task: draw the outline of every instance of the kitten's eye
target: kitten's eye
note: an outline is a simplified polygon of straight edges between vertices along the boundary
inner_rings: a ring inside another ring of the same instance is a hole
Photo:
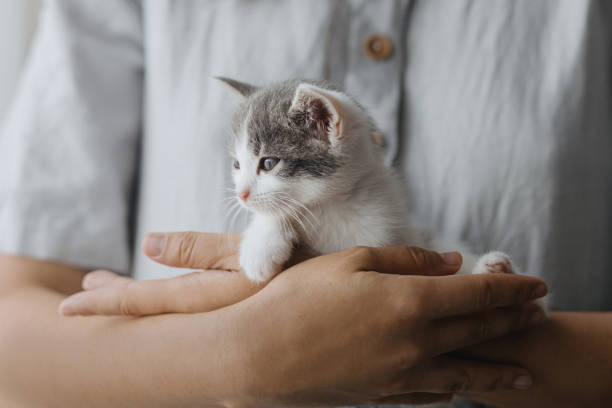
[[[240,169],[240,164],[238,160],[234,160],[233,165],[234,168],[236,169]]]
[[[273,169],[279,161],[279,159],[277,158],[273,158],[269,157],[267,158],[262,158],[260,164],[260,168],[266,171],[269,171]]]

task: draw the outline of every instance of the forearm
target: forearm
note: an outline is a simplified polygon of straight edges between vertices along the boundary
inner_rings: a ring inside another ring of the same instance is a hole
[[[223,353],[223,347],[231,347],[231,333],[226,330],[231,319],[225,319],[224,311],[201,315],[167,315],[137,319],[100,317],[70,318],[57,316],[57,306],[65,295],[51,288],[25,284],[0,297],[0,396],[0,405],[4,407],[124,407],[145,406],[149,407],[214,405],[215,399],[224,392],[228,382],[221,377],[231,373],[231,353]]]
[[[527,391],[497,392],[488,394],[468,395],[469,398],[498,407],[543,407],[610,406],[612,403],[612,313],[553,313],[549,322],[525,332],[510,336],[472,348],[465,354],[487,360],[510,362],[526,367],[533,374],[534,386]]]

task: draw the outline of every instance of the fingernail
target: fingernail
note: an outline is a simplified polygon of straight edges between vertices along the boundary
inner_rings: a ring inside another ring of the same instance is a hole
[[[461,264],[462,259],[461,255],[457,252],[446,252],[441,254],[442,259],[445,264],[451,266],[457,266]]]
[[[76,313],[74,309],[68,303],[70,302],[63,302],[59,304],[58,311],[59,315],[64,316],[72,316],[76,315]]]
[[[513,388],[522,390],[529,389],[532,385],[533,383],[531,377],[528,375],[519,375],[513,382]]]
[[[546,295],[547,291],[547,288],[545,284],[539,284],[533,291],[531,294],[530,300],[531,299],[535,299],[540,298]]]
[[[163,248],[165,244],[166,239],[166,235],[162,233],[151,233],[146,236],[144,241],[143,248],[144,252],[149,256],[154,257],[160,256],[162,254]]]

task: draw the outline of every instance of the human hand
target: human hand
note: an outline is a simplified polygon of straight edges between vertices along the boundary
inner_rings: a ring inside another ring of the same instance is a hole
[[[69,297],[60,304],[59,311],[61,315],[124,315],[139,316],[169,313],[185,313],[206,312],[236,303],[254,294],[264,287],[266,283],[255,283],[240,272],[239,252],[240,234],[221,234],[194,232],[152,233],[144,237],[141,250],[154,261],[170,266],[204,270],[205,273],[195,272],[167,279],[139,281],[104,270],[91,271],[83,278],[82,287],[85,291]],[[455,273],[457,269],[453,266],[446,267],[439,256],[431,252],[422,252],[414,247],[415,255],[421,257],[411,274],[446,275]],[[313,253],[299,249],[285,267],[289,267],[313,257]],[[458,258],[454,260],[459,268],[462,259]],[[459,256],[452,252],[451,256]]]
[[[612,312],[554,312],[545,323],[526,331],[516,333],[473,346],[458,353],[463,358],[491,361],[502,361],[528,368],[534,379],[534,386],[522,392],[498,391],[468,392],[463,395],[476,402],[500,408],[520,407],[525,408],[547,408],[608,407],[612,406],[612,329]]]
[[[244,334],[251,345],[259,344],[257,351],[239,348],[247,362],[270,374],[270,366],[286,360],[275,356],[294,356],[282,372],[292,372],[266,384],[251,384],[249,388],[264,392],[267,398],[312,401],[312,389],[322,390],[317,401],[328,403],[338,400],[343,403],[371,401],[379,403],[416,403],[449,398],[449,392],[466,390],[526,388],[530,380],[527,372],[519,368],[493,365],[448,357],[441,354],[528,326],[531,318],[541,316],[541,310],[526,301],[544,294],[546,290],[542,281],[522,276],[490,275],[432,276],[453,273],[460,265],[446,265],[438,254],[416,248],[397,247],[393,248],[358,248],[312,259],[294,266],[271,281],[266,290],[236,305],[233,310],[242,309],[239,317],[250,330]],[[212,267],[234,270],[231,251],[222,251],[208,261]],[[160,293],[182,295],[180,285],[171,285]],[[211,248],[220,244],[213,236],[206,236],[213,241],[199,244]],[[396,273],[419,273],[431,276],[400,276]],[[183,302],[177,299],[169,308],[180,309]],[[312,349],[313,335],[317,340],[317,347]],[[248,380],[268,378],[258,375]],[[166,245],[162,254],[170,255]],[[340,360],[341,364],[327,365]],[[183,251],[192,254],[198,251]]]
[[[387,404],[412,403],[415,395],[442,393],[444,398],[454,391],[528,388],[532,380],[524,369],[450,357],[446,353],[529,326],[544,318],[541,309],[528,301],[545,294],[546,288],[542,281],[523,276],[487,275],[436,276],[435,270],[454,270],[458,265],[445,266],[438,254],[417,248],[392,247],[388,248],[357,248],[311,259],[286,270],[271,281],[265,289],[234,306],[240,317],[239,325],[248,341],[237,357],[246,359],[248,389],[258,391],[241,395],[252,402],[266,400],[279,405],[308,403],[333,404],[364,403]]]
[[[241,271],[238,258],[238,247],[241,239],[240,234],[224,234],[189,232],[148,234],[142,242],[142,251],[153,260],[168,266],[204,270],[206,273],[194,272],[168,279],[139,281],[104,270],[92,271],[83,277],[82,286],[84,291],[67,298],[60,304],[59,311],[61,315],[126,315],[139,316],[169,313],[183,313],[206,312],[236,303],[250,296],[263,288],[265,284],[251,282]],[[309,251],[301,250],[295,253],[287,266],[296,264],[313,256]]]

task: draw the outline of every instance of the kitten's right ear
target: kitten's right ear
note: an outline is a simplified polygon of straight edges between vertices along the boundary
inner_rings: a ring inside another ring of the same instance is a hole
[[[232,79],[224,77],[213,77],[222,82],[226,85],[236,94],[242,99],[246,98],[256,91],[258,88],[252,85],[245,83]]]

